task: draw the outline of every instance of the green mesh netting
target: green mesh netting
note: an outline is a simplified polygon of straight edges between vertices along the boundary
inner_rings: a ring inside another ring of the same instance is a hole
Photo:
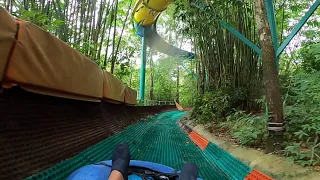
[[[181,169],[185,162],[195,162],[199,168],[199,177],[206,179],[217,179],[221,180],[228,179],[239,179],[236,177],[243,178],[243,174],[248,174],[249,168],[233,157],[226,152],[215,146],[210,145],[204,152],[192,142],[189,138],[179,127],[176,123],[186,112],[175,111],[171,111],[152,116],[140,122],[130,126],[122,132],[115,135],[83,151],[77,155],[28,178],[29,180],[40,179],[65,179],[75,170],[85,165],[95,163],[104,160],[111,159],[112,151],[117,144],[123,142],[128,143],[130,148],[132,159],[150,161],[166,165],[176,169]],[[226,171],[227,167],[225,166],[228,164],[235,169]],[[233,172],[238,175],[234,177]],[[226,164],[227,160],[231,161]],[[214,155],[216,151],[218,154]]]

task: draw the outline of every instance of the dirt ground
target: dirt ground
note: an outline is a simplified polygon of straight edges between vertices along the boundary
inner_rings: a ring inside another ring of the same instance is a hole
[[[305,168],[299,165],[295,164],[284,157],[276,155],[270,154],[265,154],[260,150],[249,148],[243,147],[227,141],[223,140],[209,132],[201,125],[193,126],[189,123],[188,123],[194,130],[205,137],[210,141],[216,144],[236,157],[246,163],[253,168],[258,170],[278,180],[320,180],[320,171],[310,167]]]

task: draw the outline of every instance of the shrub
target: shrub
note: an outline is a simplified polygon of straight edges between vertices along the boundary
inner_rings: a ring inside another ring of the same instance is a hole
[[[320,110],[320,85],[319,81],[320,77],[320,71],[312,74],[305,74],[301,73],[291,77],[288,77],[288,81],[284,85],[284,111],[287,125],[285,135],[285,149],[284,151],[287,157],[304,166],[315,165],[320,165]],[[240,144],[248,146],[261,146],[266,140],[268,132],[266,127],[267,123],[267,119],[265,115],[258,115],[246,114],[246,112],[237,110],[230,110],[233,106],[235,96],[233,96],[223,91],[215,91],[217,92],[207,93],[201,98],[196,98],[196,105],[192,115],[196,118],[198,123],[204,124],[210,122],[215,121],[216,128],[227,129],[228,133],[237,139]],[[262,98],[256,102],[263,107],[266,98]]]
[[[213,121],[214,120],[218,121],[225,118],[226,114],[230,111],[230,96],[220,90],[213,92],[207,92],[202,96],[204,97],[198,97],[195,102],[195,106],[193,111],[191,115],[191,118],[195,119],[197,123],[201,124],[205,124]]]
[[[261,146],[266,139],[267,135],[266,124],[267,120],[266,116],[262,115],[255,115],[247,114],[243,111],[235,111],[234,113],[230,114],[227,118],[226,122],[224,122],[220,123],[219,127],[222,128],[226,128],[230,130],[230,132],[229,132],[232,136],[236,138],[241,145],[252,146]]]
[[[287,130],[286,136],[287,140],[287,144],[285,150],[286,155],[298,163],[304,166],[307,165],[314,165],[320,163],[320,145],[319,141],[320,131],[320,86],[319,82],[320,76],[320,72],[312,74],[299,74],[291,78],[292,83],[292,87],[289,87],[291,92],[293,92],[288,98],[289,105],[285,107],[285,112],[288,125]]]

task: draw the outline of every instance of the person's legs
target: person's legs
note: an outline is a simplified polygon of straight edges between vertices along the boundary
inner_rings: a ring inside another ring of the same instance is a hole
[[[181,171],[181,173],[180,180],[196,180],[197,178],[198,169],[196,165],[194,163],[188,162],[189,163],[185,163]]]
[[[109,180],[128,180],[128,171],[130,160],[130,152],[129,148],[127,144],[119,144],[115,149],[113,154],[112,163],[111,174],[110,172]],[[181,173],[180,180],[196,180],[197,178],[198,169],[196,165],[194,163],[188,162],[189,163],[185,163],[181,171]]]
[[[109,180],[127,180],[128,178],[128,169],[130,161],[130,152],[129,148],[127,144],[119,144],[115,149],[113,154],[112,163],[111,174],[110,172]]]
[[[123,176],[119,171],[115,170],[113,170],[110,174],[110,175],[108,179],[109,180],[124,180]]]

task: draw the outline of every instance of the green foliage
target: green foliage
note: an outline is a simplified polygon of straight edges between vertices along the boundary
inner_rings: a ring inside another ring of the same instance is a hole
[[[30,11],[21,8],[17,11],[13,13],[12,14],[20,19],[28,21],[30,21],[35,24],[50,32],[55,30],[64,24],[64,21],[60,19],[54,18],[52,18],[50,19],[47,14],[41,11],[35,10],[28,10]]]
[[[236,28],[253,42],[257,43],[258,38],[254,38],[257,34],[253,12],[254,7],[251,2],[245,3],[238,1],[212,1],[196,1],[203,3],[200,6],[204,7],[205,12],[196,7],[185,0],[175,1],[174,17],[179,20],[185,23],[182,27],[178,27],[184,34],[193,38],[196,48],[196,52],[201,56],[201,60],[198,65],[197,74],[199,78],[198,83],[198,88],[201,93],[205,91],[214,91],[217,89],[229,89],[227,93],[230,98],[230,102],[231,106],[235,106],[241,109],[250,110],[255,108],[254,99],[260,96],[259,88],[261,85],[261,63],[258,63],[258,56],[236,37],[222,27],[219,21],[223,20],[232,26]]]
[[[214,92],[207,92],[202,96],[204,97],[199,97],[196,99],[194,109],[191,115],[191,117],[195,119],[197,123],[204,124],[209,123],[213,121],[219,121],[223,119],[229,111],[231,106],[230,101],[230,96],[228,96],[225,92],[221,90],[218,90]]]
[[[285,136],[285,155],[297,163],[306,166],[311,166],[320,164],[320,105],[320,86],[319,82],[320,76],[320,72],[316,72],[312,74],[307,74],[301,73],[296,75],[283,78],[283,90],[285,106],[284,107],[286,120],[287,124]],[[228,91],[217,91],[214,93],[205,93],[203,97],[196,99],[194,110],[191,117],[196,119],[198,123],[206,124],[209,123],[218,130],[225,131],[237,140],[239,144],[252,147],[259,147],[263,146],[266,140],[268,132],[266,127],[267,119],[264,114],[248,114],[243,111],[235,110],[231,113],[231,109],[233,101],[231,96],[226,96]],[[263,108],[265,103],[265,96],[255,101]]]
[[[154,87],[155,91],[154,93],[154,97],[156,100],[171,101],[175,99],[176,81],[176,77],[175,73],[176,67],[176,60],[170,57],[166,57],[168,58],[162,58],[158,60],[155,68],[154,69]]]
[[[320,71],[320,43],[312,43],[310,44],[305,45],[300,49],[299,53],[302,60],[302,66],[305,71],[305,72],[310,73],[317,72],[315,71]]]
[[[120,79],[124,79],[125,77],[130,75],[130,66],[129,62],[124,62],[120,63],[118,62],[116,63],[117,67],[117,72],[116,70],[115,75]]]
[[[195,92],[196,83],[197,83],[192,74],[188,74],[184,73],[187,75],[181,76],[180,77],[180,105],[183,107],[193,107],[195,96],[196,98],[196,90]],[[183,73],[183,70],[182,72],[179,73]]]
[[[265,141],[267,136],[267,132],[266,125],[267,120],[266,116],[260,115],[255,115],[247,114],[246,115],[244,111],[237,111],[228,116],[226,122],[221,123],[219,126],[221,127],[230,129],[230,134],[238,140],[238,141],[241,145],[254,146],[261,146]]]
[[[226,116],[233,111],[233,108],[242,108],[243,102],[247,100],[248,96],[247,92],[245,88],[236,88],[232,89],[223,88],[217,89],[206,92],[201,98],[201,96],[196,99],[191,117],[197,120],[197,122],[201,124],[205,124],[214,121],[224,121]]]
[[[290,94],[288,97],[287,105],[285,109],[286,117],[288,125],[287,130],[287,146],[285,150],[287,156],[289,156],[298,163],[302,165],[314,165],[320,163],[320,158],[318,154],[320,153],[319,141],[320,131],[320,111],[319,113],[320,105],[320,86],[319,82],[320,76],[320,72],[312,74],[298,74],[291,78],[292,84],[290,88]]]
[[[312,155],[311,151],[307,150],[307,151],[301,149],[301,143],[292,143],[292,145],[288,146],[285,148],[286,156],[289,156],[288,159],[292,160],[301,165],[304,166],[316,165],[318,163],[317,161],[313,159],[311,161]]]

